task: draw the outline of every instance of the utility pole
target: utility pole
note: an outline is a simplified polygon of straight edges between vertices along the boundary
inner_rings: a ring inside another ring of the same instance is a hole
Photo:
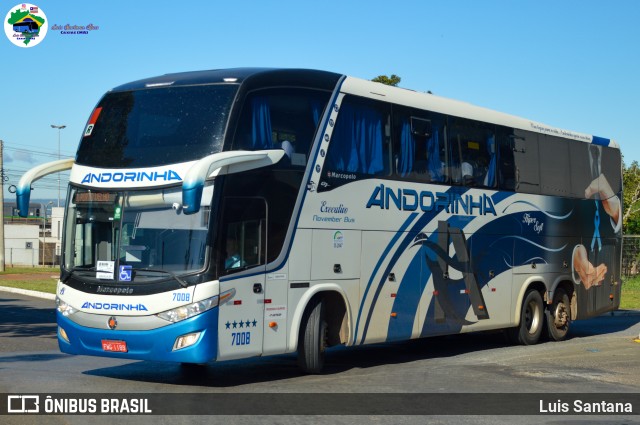
[[[4,142],[0,139],[0,205],[1,211],[0,218],[0,271],[3,272],[5,271],[5,249],[4,226],[4,177],[5,175],[3,167],[3,146]]]
[[[60,134],[61,130],[66,128],[66,125],[55,125],[51,124],[51,128],[59,130],[58,131],[58,160],[60,160]],[[58,192],[57,207],[60,207],[60,172],[57,173],[58,183]]]

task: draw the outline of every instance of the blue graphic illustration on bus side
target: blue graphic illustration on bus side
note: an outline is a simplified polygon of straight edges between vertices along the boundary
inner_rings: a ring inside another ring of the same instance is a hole
[[[431,280],[434,292],[426,312],[420,312],[423,316],[421,337],[446,332],[458,331],[465,325],[472,323],[465,319],[469,310],[473,310],[478,320],[489,315],[482,299],[469,300],[475,286],[479,291],[490,282],[491,276],[497,276],[520,267],[534,268],[538,265],[553,265],[555,269],[567,268],[572,260],[572,252],[575,246],[583,242],[592,240],[591,230],[586,230],[584,235],[571,234],[571,223],[578,221],[585,224],[584,229],[589,229],[588,222],[593,223],[594,211],[598,210],[600,201],[586,200],[541,199],[541,207],[529,201],[517,200],[507,204],[501,203],[515,194],[509,193],[497,193],[492,196],[492,205],[500,208],[501,216],[488,222],[471,232],[468,240],[464,239],[464,229],[480,216],[454,216],[443,222],[448,226],[448,233],[459,230],[465,244],[454,249],[454,255],[449,258],[448,251],[438,247],[438,236],[446,232],[441,228],[429,234],[421,233],[435,217],[434,211],[425,212],[419,216],[414,213],[392,241],[377,265],[366,289],[361,308],[357,319],[355,341],[365,342],[370,321],[375,311],[379,295],[386,282],[386,277],[406,253],[413,252],[413,257],[406,270],[395,295],[392,311],[397,313],[397,319],[389,320],[387,341],[410,338],[418,311],[419,302]],[[462,273],[463,279],[447,281],[445,285],[435,282],[447,275],[437,263],[442,262]],[[602,226],[596,221],[594,234],[602,239],[612,240],[616,231],[610,226]],[[368,291],[373,291],[373,298],[367,313],[363,309]],[[388,260],[384,272],[379,265]],[[483,306],[484,310],[479,313],[478,306]],[[358,333],[358,327],[362,327],[362,335]],[[448,239],[447,245],[455,243]],[[615,247],[609,244],[610,251]],[[485,272],[478,274],[479,269]]]

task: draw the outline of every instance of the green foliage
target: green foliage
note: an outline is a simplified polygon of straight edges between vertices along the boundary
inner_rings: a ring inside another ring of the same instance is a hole
[[[394,74],[390,75],[392,76],[380,75],[378,76],[371,80],[371,81],[380,83],[392,86],[396,86],[400,83],[401,79],[400,77]]]
[[[623,165],[623,183],[624,187],[623,198],[623,227],[625,234],[640,234],[640,166],[637,161],[633,161],[630,166]]]

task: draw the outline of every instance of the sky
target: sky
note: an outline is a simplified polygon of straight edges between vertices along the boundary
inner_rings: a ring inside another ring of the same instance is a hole
[[[62,157],[73,157],[92,109],[106,91],[123,83],[167,73],[248,66],[322,69],[366,79],[393,74],[402,77],[399,86],[464,101],[565,129],[617,140],[627,164],[640,159],[640,146],[634,133],[640,108],[640,1],[545,0],[527,1],[497,0],[398,0],[394,1],[362,0],[255,0],[167,2],[140,0],[135,2],[66,0],[33,2],[46,16],[48,32],[39,45],[20,49],[0,34],[0,140],[4,141],[5,200],[12,203],[16,196],[6,191],[30,167]],[[32,199],[57,199],[57,176],[33,183]],[[53,28],[69,25],[88,26],[98,27],[87,34],[65,34]],[[4,17],[22,3],[0,0],[0,16]],[[61,178],[63,200],[66,192],[67,175]],[[51,124],[67,126],[58,132]]]

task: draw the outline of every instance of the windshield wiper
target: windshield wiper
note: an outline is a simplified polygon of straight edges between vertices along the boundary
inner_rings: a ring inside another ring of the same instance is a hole
[[[96,271],[96,266],[75,266],[69,270],[64,270],[63,268],[63,272],[61,275],[61,279],[60,279],[62,283],[66,283],[73,273],[74,272],[80,271],[85,272],[92,271]]]
[[[169,275],[177,281],[178,281],[183,288],[186,288],[188,285],[188,283],[184,281],[184,280],[174,273],[170,271],[166,270],[159,269],[145,268],[141,268],[139,269],[132,269],[136,272],[140,272],[142,271],[147,272],[164,273]]]

